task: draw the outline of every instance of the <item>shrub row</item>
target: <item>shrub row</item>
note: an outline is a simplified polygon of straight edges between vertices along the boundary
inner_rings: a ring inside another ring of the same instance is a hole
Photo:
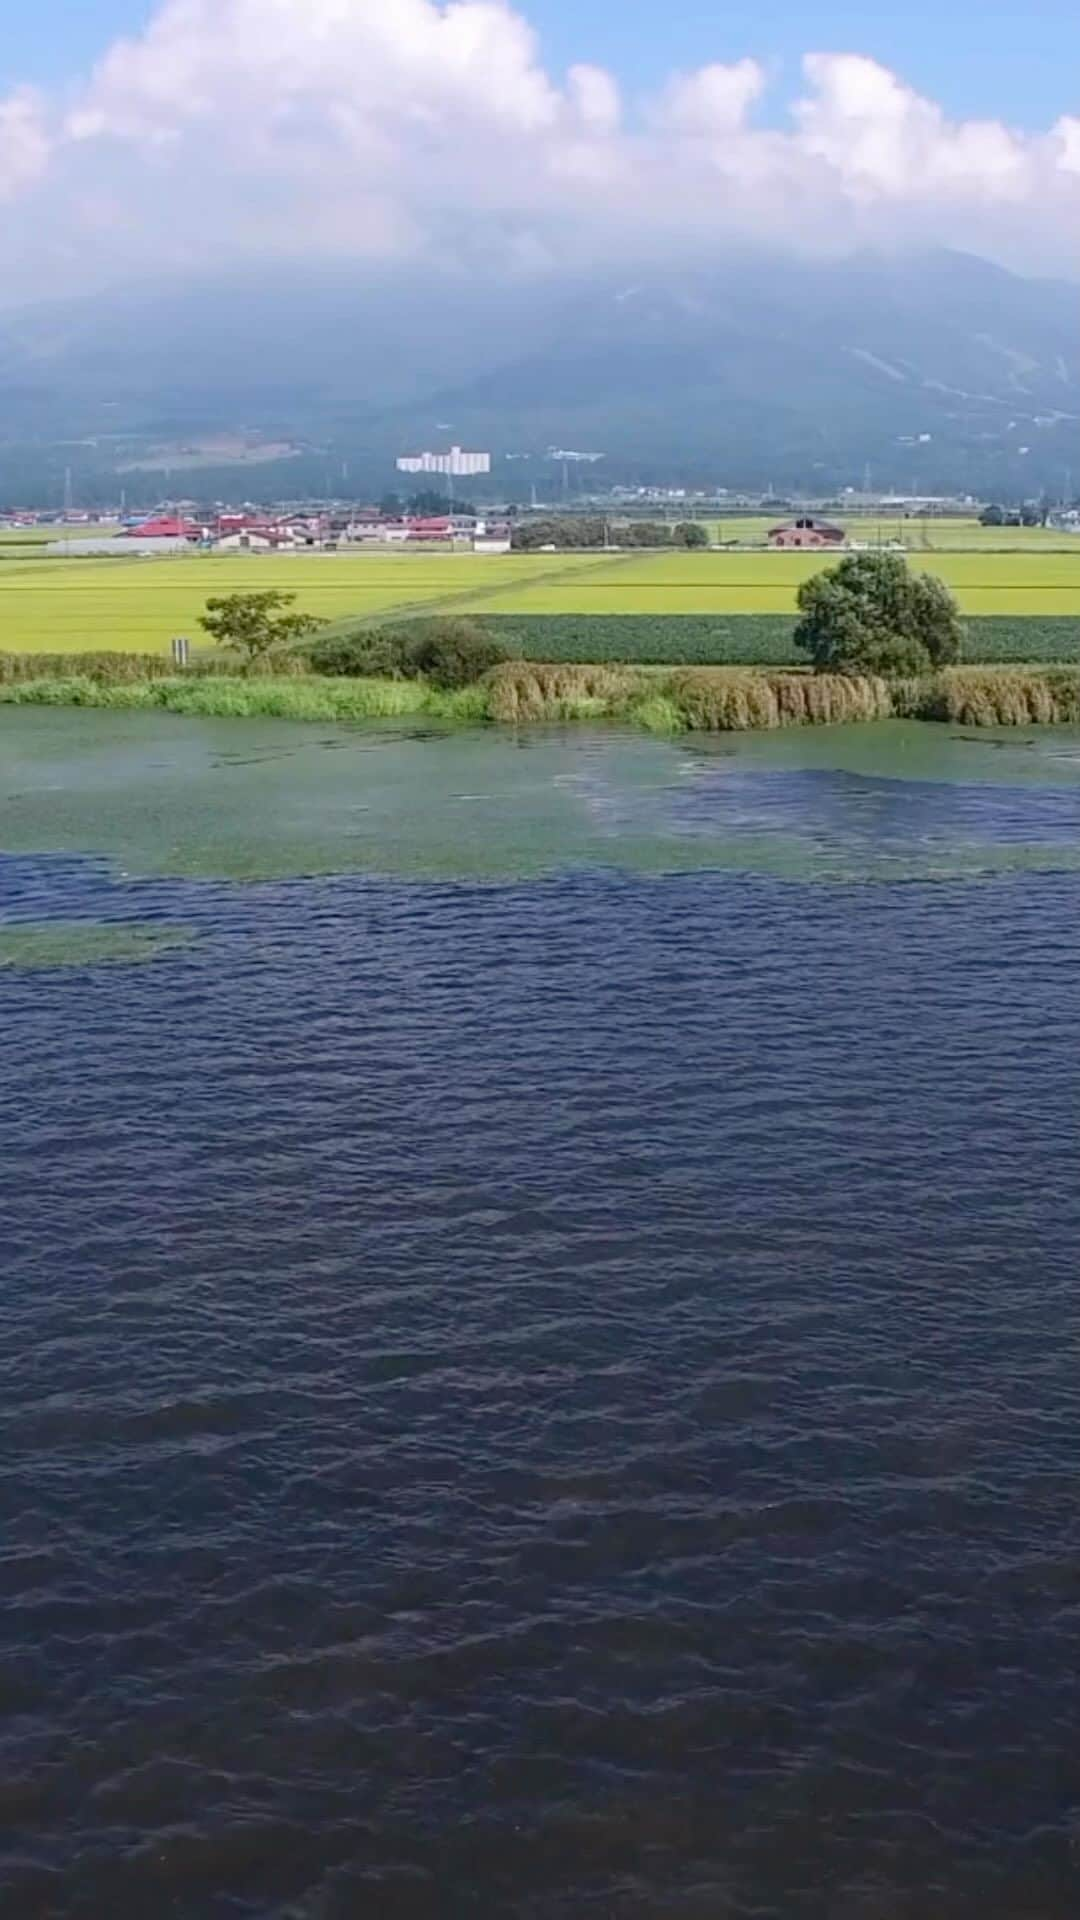
[[[473,621],[442,617],[390,626],[369,627],[350,634],[339,632],[328,633],[303,647],[307,663],[314,672],[330,676],[382,677],[392,679],[421,679],[447,693],[472,685],[508,657],[507,649],[483,626]]]

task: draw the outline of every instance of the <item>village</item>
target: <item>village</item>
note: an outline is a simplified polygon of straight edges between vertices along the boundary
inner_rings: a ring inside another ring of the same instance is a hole
[[[90,556],[96,553],[166,554],[186,551],[236,553],[334,552],[344,548],[382,548],[460,545],[474,552],[504,554],[511,550],[510,523],[463,512],[429,515],[361,507],[346,513],[330,509],[299,510],[237,509],[204,513],[191,509],[163,511],[125,521],[118,516],[65,516],[65,523],[56,527],[56,544],[49,550]],[[27,518],[6,522],[10,527],[30,527],[41,523]]]

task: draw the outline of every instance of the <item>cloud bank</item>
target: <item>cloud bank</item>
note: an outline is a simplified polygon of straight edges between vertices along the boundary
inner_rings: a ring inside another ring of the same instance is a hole
[[[1041,133],[1021,132],[997,121],[956,121],[873,60],[853,53],[807,53],[799,98],[779,104],[764,65],[748,59],[667,77],[649,98],[626,99],[612,74],[585,64],[555,76],[542,66],[537,38],[523,12],[496,0],[167,0],[143,35],[114,43],[85,82],[60,99],[22,88],[0,102],[0,274],[7,301],[142,273],[309,259],[421,263],[478,272],[542,273],[591,263],[697,259],[747,238],[802,250],[843,250],[868,241],[957,245],[1029,269],[1080,277],[1080,117],[1067,115]]]

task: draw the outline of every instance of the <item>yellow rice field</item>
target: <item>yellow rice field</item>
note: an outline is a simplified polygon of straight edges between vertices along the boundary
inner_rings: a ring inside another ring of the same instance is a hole
[[[836,556],[747,552],[478,556],[468,553],[182,556],[96,560],[5,560],[0,563],[0,648],[11,651],[69,652],[84,649],[164,650],[177,633],[201,640],[198,617],[209,595],[273,587],[295,593],[299,608],[326,619],[441,610],[498,614],[790,614],[799,583]],[[968,616],[1080,616],[1080,540],[1071,550],[915,553],[911,562],[947,580]]]

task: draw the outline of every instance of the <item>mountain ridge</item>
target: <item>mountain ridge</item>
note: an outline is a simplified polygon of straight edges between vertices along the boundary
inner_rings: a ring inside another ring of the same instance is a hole
[[[245,481],[249,493],[376,490],[393,483],[396,453],[451,441],[493,451],[495,492],[548,483],[547,450],[557,445],[601,454],[607,480],[825,490],[860,483],[868,465],[884,486],[1016,496],[1064,489],[1069,468],[1080,465],[1080,289],[1059,281],[1030,281],[969,255],[930,252],[902,259],[862,254],[827,263],[739,255],[720,268],[562,283],[334,274],[230,279],[133,290],[0,313],[0,498],[30,498],[34,486],[53,492],[71,467],[85,498],[114,498],[122,472],[149,498],[162,490],[170,461],[217,492]],[[213,447],[234,438],[248,450],[239,462],[215,461]],[[290,448],[288,457],[251,466],[260,442]]]

